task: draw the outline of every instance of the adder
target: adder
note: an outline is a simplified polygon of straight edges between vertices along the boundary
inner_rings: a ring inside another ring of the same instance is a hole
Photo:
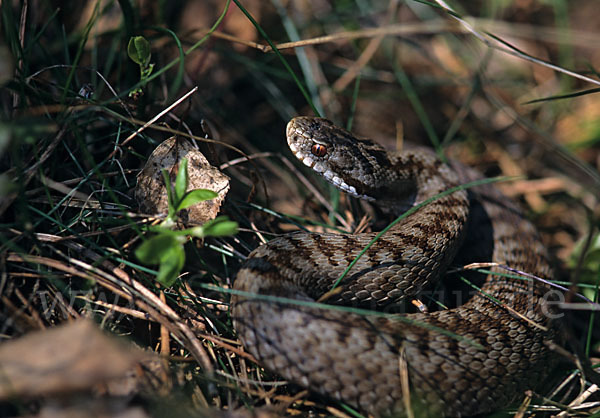
[[[491,411],[523,399],[525,390],[534,388],[547,376],[555,358],[547,343],[557,338],[552,308],[551,288],[533,276],[549,280],[552,276],[547,253],[534,227],[511,202],[490,184],[448,192],[451,188],[479,178],[475,172],[456,163],[445,164],[433,152],[420,149],[392,153],[368,139],[362,139],[322,118],[296,117],[287,124],[287,143],[296,157],[341,190],[372,203],[393,217],[429,199],[433,199],[393,226],[362,255],[326,301],[333,307],[313,303],[330,291],[349,264],[373,240],[375,233],[346,234],[297,232],[279,237],[255,249],[238,272],[234,285],[237,292],[232,298],[232,316],[237,333],[247,350],[267,368],[306,388],[375,415],[402,413],[408,406],[427,415],[471,415]],[[414,299],[445,275],[447,268],[478,257],[482,261],[497,262],[530,276],[518,277],[496,267],[467,302],[456,307],[426,313],[365,315],[338,306],[392,308],[403,301]]]

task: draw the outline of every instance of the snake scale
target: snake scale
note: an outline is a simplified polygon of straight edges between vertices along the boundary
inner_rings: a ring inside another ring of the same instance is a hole
[[[368,315],[311,304],[329,291],[352,260],[372,240],[376,233],[345,234],[296,232],[274,239],[252,251],[238,273],[233,287],[239,292],[232,297],[232,319],[244,347],[264,366],[295,383],[374,415],[404,414],[407,406],[424,415],[471,415],[491,411],[523,399],[525,390],[535,388],[547,375],[555,357],[547,344],[558,336],[550,316],[549,287],[536,280],[489,274],[467,302],[452,308],[433,312],[390,315]],[[414,299],[460,260],[468,260],[470,251],[519,271],[547,279],[552,276],[546,252],[532,224],[492,185],[480,185],[468,190],[459,190],[433,200],[396,224],[369,248],[340,283],[340,291],[327,304],[388,309],[407,299]],[[445,164],[431,151],[419,150],[392,153],[368,139],[360,139],[322,118],[296,117],[287,124],[287,141],[295,156],[341,190],[368,201],[393,216],[448,189],[476,178],[474,171],[455,163]],[[277,298],[295,299],[295,304]],[[410,393],[409,399],[403,399],[403,393]]]

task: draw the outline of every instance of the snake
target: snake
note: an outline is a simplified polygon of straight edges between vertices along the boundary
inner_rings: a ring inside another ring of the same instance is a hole
[[[371,203],[382,216],[397,219],[383,235],[376,232],[348,233],[299,231],[275,237],[252,251],[239,269],[233,285],[231,316],[237,333],[246,350],[265,368],[321,396],[377,416],[412,414],[427,416],[467,416],[493,411],[524,399],[526,391],[536,389],[548,376],[557,357],[551,345],[558,339],[552,289],[547,281],[553,277],[549,257],[536,229],[512,201],[490,183],[461,187],[482,177],[475,170],[452,161],[444,162],[435,151],[423,147],[390,152],[370,139],[358,137],[324,118],[302,116],[291,119],[286,128],[288,146],[297,159],[342,191]],[[469,289],[466,302],[424,311],[399,309],[409,301],[419,302],[438,289],[446,290],[449,269],[471,260],[494,263],[479,284],[467,277],[457,280]]]

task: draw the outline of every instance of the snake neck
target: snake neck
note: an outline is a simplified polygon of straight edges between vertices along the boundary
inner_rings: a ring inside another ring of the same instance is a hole
[[[339,189],[361,199],[373,202],[385,212],[394,215],[399,215],[412,206],[436,195],[458,184],[458,179],[452,170],[440,161],[432,151],[422,149],[400,153],[390,152],[370,139],[358,138],[350,132],[335,125],[327,119],[310,117],[296,117],[289,122],[286,130],[288,145],[297,158]]]

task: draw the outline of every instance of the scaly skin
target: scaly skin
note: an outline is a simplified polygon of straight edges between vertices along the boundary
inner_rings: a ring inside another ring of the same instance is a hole
[[[468,302],[453,309],[400,316],[366,316],[338,310],[238,296],[232,297],[232,315],[236,330],[245,347],[266,367],[307,388],[376,415],[403,413],[407,400],[403,400],[400,366],[406,364],[412,405],[419,414],[459,416],[491,411],[523,398],[525,389],[533,389],[547,376],[554,356],[545,343],[556,338],[545,296],[550,288],[536,281],[489,275],[481,288]],[[458,260],[469,260],[469,253],[489,248],[488,259],[548,280],[551,275],[547,254],[532,224],[491,185],[456,192],[431,202],[394,226],[363,255],[341,283],[341,292],[327,303],[385,307],[416,296],[443,275],[458,254]],[[344,191],[371,201],[393,216],[452,187],[475,179],[473,172],[458,165],[447,166],[432,153],[422,150],[391,153],[369,140],[359,139],[325,119],[301,117],[291,120],[287,128],[288,143],[295,156]],[[352,260],[375,236],[374,232],[352,235],[296,232],[273,240],[253,251],[236,276],[235,289],[254,294],[275,296],[313,302],[326,293]]]

